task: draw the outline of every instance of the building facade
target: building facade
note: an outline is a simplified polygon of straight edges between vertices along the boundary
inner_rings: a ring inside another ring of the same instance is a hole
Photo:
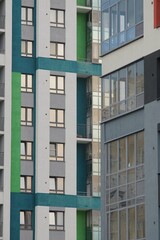
[[[159,148],[160,104],[159,100],[160,92],[159,82],[160,76],[160,15],[160,8],[159,1],[127,0],[102,0],[101,4],[102,18],[102,43],[101,47],[102,61],[102,157],[102,182],[101,186],[104,191],[102,191],[102,240],[135,240],[139,239],[148,240],[153,239],[157,240],[160,238],[159,227]]]
[[[100,1],[70,0],[16,0],[12,1],[0,0],[0,7],[0,240],[39,240],[44,239],[49,240],[53,239],[74,240],[100,240],[101,229],[100,220],[100,136],[101,106],[101,65],[99,61],[100,29]]]

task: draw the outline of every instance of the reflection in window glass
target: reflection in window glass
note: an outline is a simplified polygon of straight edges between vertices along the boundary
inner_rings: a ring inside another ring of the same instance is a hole
[[[128,239],[131,240],[136,239],[135,230],[135,208],[130,208],[128,211],[128,226],[129,224],[128,231],[129,231],[128,234]]]
[[[133,166],[134,166],[135,162],[135,146],[134,139],[134,135],[132,135],[128,137],[128,168],[129,168]]]
[[[121,32],[125,30],[125,26],[126,18],[125,20],[126,16],[125,5],[125,0],[121,0],[119,3],[119,7],[118,5],[119,9],[119,16],[117,17],[119,17],[118,21],[119,25],[119,32]]]
[[[132,66],[129,66],[127,70],[128,70],[128,97],[135,95],[135,65],[130,65]]]
[[[144,65],[142,61],[141,61],[137,63],[136,66],[136,93],[139,94],[143,92],[144,92]]]
[[[115,240],[118,239],[118,212],[112,212],[110,218],[111,225],[110,230],[110,238],[111,240]]]
[[[108,39],[109,39],[109,10],[105,10],[107,11],[102,12],[102,41],[104,41]]]
[[[116,5],[112,7],[111,8],[111,30],[110,28],[111,32],[111,36],[115,36],[113,35],[117,34],[117,5]]]
[[[113,73],[115,74],[111,74],[111,102],[112,104],[117,102],[118,90],[117,74],[118,73]]]
[[[135,14],[135,10],[134,5],[135,4],[133,0],[129,0],[127,1],[128,5],[127,3],[128,12],[127,10],[128,13],[127,26],[129,28],[133,26],[134,26],[135,22],[135,16],[134,18]]]
[[[119,169],[121,170],[126,168],[126,140],[127,139],[124,138],[120,139],[119,144]]]
[[[119,212],[119,216],[120,230],[120,240],[126,240],[126,210],[123,210]]]
[[[138,206],[137,207],[137,238],[140,239],[145,238],[145,212],[144,205],[140,205]]]
[[[135,9],[136,7],[135,14],[135,22],[138,23],[143,21],[143,0],[135,0]]]
[[[117,153],[117,142],[116,141],[111,143],[110,144],[110,169],[111,173],[113,173],[117,171],[117,165],[118,161],[117,156],[118,158]]]

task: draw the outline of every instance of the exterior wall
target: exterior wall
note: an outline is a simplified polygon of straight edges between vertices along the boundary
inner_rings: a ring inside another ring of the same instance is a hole
[[[86,35],[87,31],[87,18],[86,14],[80,13],[78,13],[77,16],[77,27],[78,25],[77,30],[77,59],[81,61],[85,61],[86,60],[86,56],[87,42],[86,43],[87,37]],[[83,39],[82,37],[83,35]]]
[[[86,225],[86,212],[81,211],[77,211],[77,240],[85,240],[86,238],[86,230],[87,232]]]

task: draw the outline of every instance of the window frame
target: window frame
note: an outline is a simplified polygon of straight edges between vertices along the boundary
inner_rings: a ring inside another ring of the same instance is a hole
[[[21,150],[20,154],[21,160],[27,160],[31,161],[32,160],[33,152],[33,142],[27,141],[21,141]],[[23,156],[22,151],[22,144],[24,144],[23,148],[24,148],[25,153]],[[30,151],[28,150],[31,148],[31,154],[29,154]],[[30,147],[28,146],[29,144],[30,146]]]
[[[20,178],[20,192],[31,193],[32,191],[32,176],[21,175]]]
[[[20,210],[20,229],[23,230],[32,230],[32,211],[26,210]]]
[[[21,56],[24,57],[33,57],[33,41],[27,40],[21,40]],[[31,52],[29,48],[31,47]],[[32,44],[31,45],[31,46],[28,45]]]
[[[64,211],[49,211],[49,230],[54,231],[64,231],[65,227],[64,229],[65,223],[65,215]],[[58,220],[58,215],[59,213],[62,214],[62,221],[63,223],[59,225],[58,222],[59,218]],[[55,224],[50,224],[51,220],[50,222],[52,216],[51,215],[53,214]]]
[[[65,181],[64,177],[54,177],[50,176],[49,181],[49,193],[58,194],[64,194],[65,192]],[[62,181],[62,190],[60,189],[59,188],[59,184],[61,184],[59,181]],[[54,180],[52,183],[51,180]],[[54,187],[51,186],[53,185]]]
[[[65,11],[64,10],[51,8],[50,11],[50,26],[52,27],[65,28]],[[59,12],[62,12],[63,16],[63,19],[62,24],[59,19],[59,18],[58,14],[59,16]],[[52,21],[51,16],[52,18],[52,12],[55,11],[55,21]]]
[[[32,93],[33,91],[33,76],[34,75],[30,74],[21,73],[21,92],[23,92]],[[29,82],[29,81],[31,81],[31,88]],[[24,82],[24,87],[23,84],[23,80]]]
[[[59,42],[50,42],[50,58],[61,59],[65,59],[65,43]],[[62,46],[63,50],[63,54],[59,54],[59,47]],[[54,49],[53,52],[52,54],[52,49]],[[54,52],[55,49],[55,54]]]
[[[22,6],[21,9],[21,23],[22,25],[26,25],[33,26],[33,14],[34,8],[30,7]],[[25,18],[23,19],[22,20],[23,16],[23,8],[25,12]],[[31,20],[29,20],[30,16],[29,18],[29,12],[31,9]]]
[[[50,127],[54,127],[63,128],[65,127],[65,110],[63,109],[50,109],[50,122]],[[62,122],[58,120],[59,116],[60,113],[64,115],[62,116],[63,120]],[[53,114],[53,118],[56,118],[55,119],[55,122],[54,119],[53,120],[52,122],[51,116],[52,117],[51,115]],[[53,111],[53,112],[52,114],[51,112]]]
[[[60,143],[50,142],[50,161],[53,161],[64,162],[65,156],[65,145],[64,143]],[[59,149],[58,149],[62,144],[62,146],[63,150],[62,148],[63,155],[58,155],[59,153]],[[51,148],[52,144],[54,146],[54,150],[52,150],[52,146]],[[52,153],[53,151],[53,155]]]
[[[23,107],[22,105],[21,110],[21,126],[31,126],[32,128],[33,124],[33,108],[27,107]],[[31,116],[31,121],[30,119]]]
[[[55,75],[50,75],[50,93],[53,94],[59,94],[64,95],[65,93],[65,76]],[[62,80],[63,88],[60,88],[58,83],[60,78],[62,78]],[[51,84],[52,78],[54,79],[55,77],[54,83]],[[51,86],[52,84],[55,85],[55,88]]]

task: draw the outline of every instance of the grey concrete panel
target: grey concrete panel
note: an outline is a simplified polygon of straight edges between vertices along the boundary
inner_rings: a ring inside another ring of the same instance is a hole
[[[65,72],[51,71],[50,70],[50,75],[56,75],[61,76],[65,76]]]
[[[33,141],[34,139],[33,135],[34,137],[34,134],[33,127],[21,126],[21,140],[24,141]]]
[[[22,5],[23,6],[34,7],[34,0],[22,0],[21,6]]]
[[[34,41],[34,27],[32,26],[24,25],[20,25],[22,26],[21,29],[21,39],[26,40]]]
[[[64,143],[65,141],[65,128],[50,128],[50,142],[55,142]]]
[[[34,97],[33,93],[23,93],[22,91],[21,96],[21,106],[25,107],[29,107],[33,108],[34,106]]]
[[[160,122],[160,103],[159,101],[155,101],[145,105],[144,114],[144,128],[145,126],[144,138],[145,140],[144,145],[145,153],[144,151],[145,167],[145,195],[146,203],[145,201],[146,206],[145,210],[146,230],[146,239],[160,239],[159,230],[159,218],[158,195],[158,172],[160,168],[160,159],[158,158],[160,149],[159,134],[158,129],[158,125]]]
[[[65,109],[65,95],[59,94],[50,94],[50,108],[63,109]]]
[[[23,240],[32,240],[33,238],[33,231],[31,230],[20,230],[20,239]]]
[[[114,119],[105,123],[104,128],[105,133],[104,138],[104,142],[108,142],[113,140],[130,134],[141,130],[144,129],[144,109],[140,109],[136,111],[135,111]]]
[[[50,41],[53,42],[58,42],[65,43],[65,28],[60,28],[50,27]]]
[[[49,207],[49,211],[65,211],[65,208],[63,207]]]
[[[49,240],[54,240],[52,239],[61,240],[65,240],[65,232],[63,231],[51,231],[50,229],[49,234]]]
[[[52,177],[56,176],[54,177],[65,177],[65,162],[50,161],[50,176]]]
[[[34,175],[33,168],[33,161],[27,160],[21,160],[21,175],[33,176]]]
[[[65,0],[60,0],[62,1],[58,0],[50,0],[50,7],[54,9],[65,9]]]

